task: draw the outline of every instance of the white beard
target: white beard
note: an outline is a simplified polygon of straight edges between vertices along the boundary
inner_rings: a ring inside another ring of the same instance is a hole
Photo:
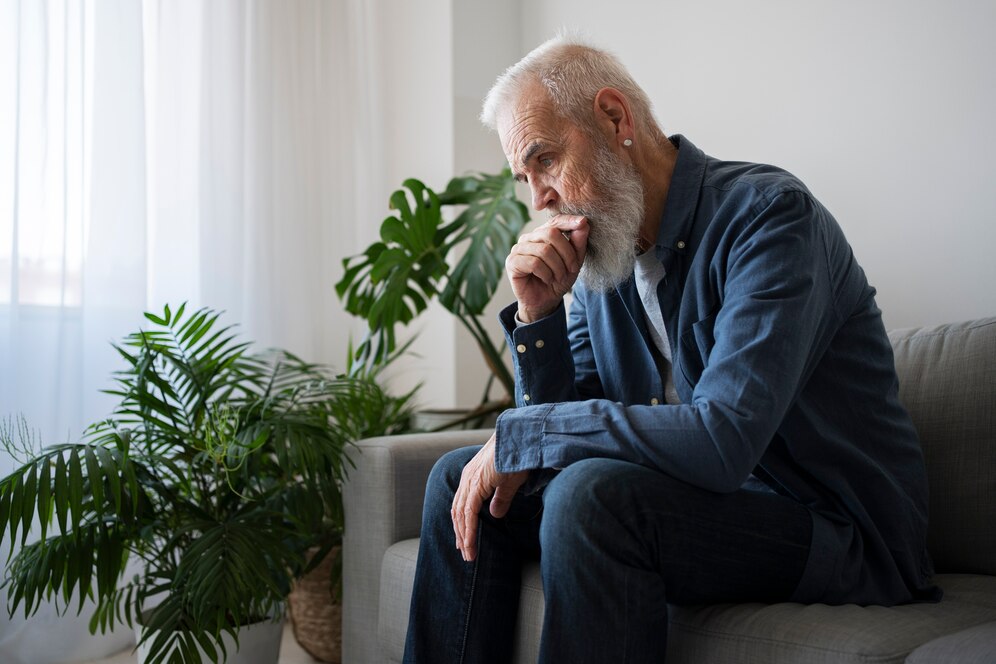
[[[644,215],[643,186],[634,166],[626,164],[605,145],[598,142],[593,160],[593,179],[600,189],[597,202],[575,205],[565,202],[557,213],[582,216],[588,219],[589,231],[586,254],[579,277],[587,289],[597,292],[605,292],[613,289],[632,275],[637,253],[636,248]]]

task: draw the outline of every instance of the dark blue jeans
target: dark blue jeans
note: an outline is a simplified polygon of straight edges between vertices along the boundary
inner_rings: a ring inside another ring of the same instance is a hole
[[[541,495],[517,495],[506,518],[491,518],[486,504],[482,511],[477,560],[465,563],[456,548],[450,510],[463,467],[479,448],[452,451],[437,462],[427,483],[419,552],[404,659],[405,664],[461,663],[466,664],[510,662],[512,652],[523,562],[540,559],[545,603],[540,662],[662,663],[667,643],[668,605],[750,601],[771,602],[788,600],[801,577],[809,554],[813,518],[806,507],[777,494],[742,490],[731,494],[713,494],[639,465],[610,459],[589,459],[572,464],[553,478]]]

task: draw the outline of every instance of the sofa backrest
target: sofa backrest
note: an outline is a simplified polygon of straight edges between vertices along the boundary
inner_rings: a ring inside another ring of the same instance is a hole
[[[996,317],[928,328],[897,330],[890,333],[900,384],[900,397],[912,416],[924,451],[930,489],[928,547],[938,572],[952,572],[996,574]]]

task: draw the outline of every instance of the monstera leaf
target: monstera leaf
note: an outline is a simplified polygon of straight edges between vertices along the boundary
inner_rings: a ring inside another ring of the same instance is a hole
[[[512,380],[500,359],[500,354],[477,319],[493,296],[502,277],[504,260],[528,219],[527,209],[515,197],[514,182],[509,169],[495,175],[477,174],[452,179],[443,193],[438,195],[418,180],[410,179],[389,198],[395,214],[386,218],[381,227],[381,241],[373,244],[364,253],[343,260],[345,275],[335,287],[348,312],[367,320],[369,335],[356,349],[357,366],[368,366],[386,361],[397,347],[395,329],[398,324],[406,325],[424,310],[433,297],[458,318],[475,338],[491,370],[507,388]],[[447,206],[464,206],[452,222],[444,223],[443,210]]]
[[[448,270],[444,258],[447,250],[445,231],[441,229],[442,219],[440,198],[419,180],[409,179],[403,182],[408,191],[398,190],[391,195],[390,202],[397,215],[387,217],[381,225],[381,241],[373,244],[363,254],[344,259],[345,275],[335,287],[348,312],[366,319],[371,334],[357,349],[357,358],[375,363],[383,362],[396,347],[395,328],[398,323],[407,324],[426,308],[428,303],[438,292],[438,286]]]
[[[498,175],[477,174],[453,179],[440,197],[442,204],[467,204],[466,208],[448,228],[452,229],[453,237],[448,240],[450,247],[469,241],[465,252],[449,274],[445,288],[439,297],[441,304],[455,314],[465,313],[480,316],[492,297],[503,275],[505,259],[525,224],[529,221],[527,209],[515,196],[515,183],[509,170],[505,169]]]

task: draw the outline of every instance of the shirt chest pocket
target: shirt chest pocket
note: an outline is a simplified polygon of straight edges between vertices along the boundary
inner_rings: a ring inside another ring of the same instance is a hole
[[[697,383],[709,361],[710,354],[715,344],[714,331],[717,315],[715,313],[692,324],[690,328],[683,332],[680,339],[681,352],[679,360],[680,369],[686,379],[692,387]]]

